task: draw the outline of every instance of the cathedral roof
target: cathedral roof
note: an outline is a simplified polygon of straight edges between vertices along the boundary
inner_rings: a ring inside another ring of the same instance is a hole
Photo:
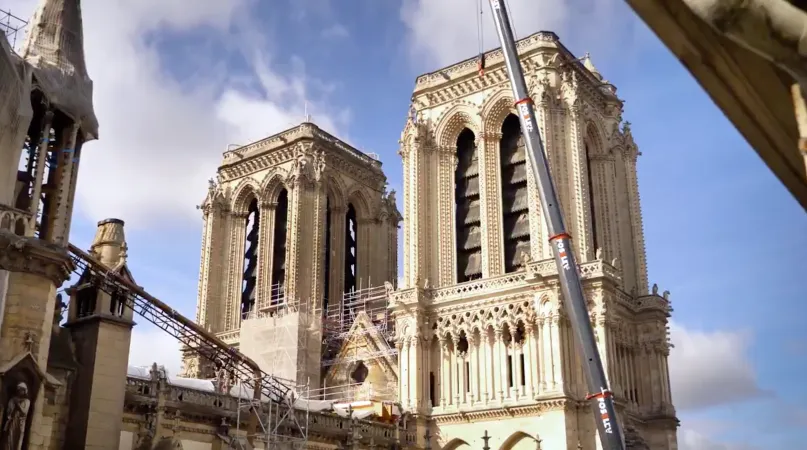
[[[83,27],[80,0],[40,0],[40,4],[29,23],[27,34],[20,53],[25,62],[31,66],[36,85],[42,90],[53,106],[80,123],[85,140],[97,139],[98,135],[98,124],[92,100],[93,85],[86,68],[83,41]]]

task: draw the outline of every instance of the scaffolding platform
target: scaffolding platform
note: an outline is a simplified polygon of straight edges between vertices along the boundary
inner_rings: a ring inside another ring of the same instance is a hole
[[[361,356],[364,360],[396,355],[398,351],[393,342],[395,332],[394,324],[389,315],[388,306],[390,285],[383,285],[356,290],[346,293],[338,303],[329,305],[323,316],[323,367],[328,367],[336,364],[352,362],[359,357],[338,358],[337,355],[347,338],[369,333],[376,333],[382,336],[388,345],[386,349]],[[358,314],[365,312],[373,325],[371,329],[354,330],[352,328]]]
[[[21,34],[27,25],[27,21],[13,14],[10,10],[0,9],[0,31],[2,31],[6,37],[12,49],[16,48],[18,40],[22,38]]]

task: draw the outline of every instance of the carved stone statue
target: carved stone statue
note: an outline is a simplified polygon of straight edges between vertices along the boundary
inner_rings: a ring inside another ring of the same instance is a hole
[[[532,261],[531,255],[527,252],[521,252],[520,258],[521,260],[522,267],[527,268],[528,264]]]
[[[20,382],[17,386],[15,394],[9,401],[6,409],[5,416],[0,433],[0,450],[21,450],[26,426],[26,420],[29,412],[30,404],[28,397],[28,388],[25,382]]]
[[[652,287],[652,295],[658,295],[658,289],[659,291],[658,285],[654,283]]]
[[[669,290],[665,290],[662,295],[663,295],[664,300],[670,301],[669,300],[670,292]]]
[[[595,254],[595,258],[597,261],[601,261],[603,253],[602,252],[602,248],[597,247]]]
[[[387,281],[384,282],[385,292],[387,296],[391,295],[394,291],[394,288],[391,282]]]

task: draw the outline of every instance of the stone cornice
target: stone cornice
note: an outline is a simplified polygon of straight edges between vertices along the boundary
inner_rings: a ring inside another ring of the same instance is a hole
[[[65,248],[33,237],[21,237],[5,231],[0,231],[0,270],[7,270],[13,272],[21,272],[39,275],[52,281],[56,286],[60,286],[64,281],[68,279],[75,266]]]
[[[496,407],[491,409],[462,411],[445,414],[435,414],[433,418],[437,424],[441,425],[448,424],[471,423],[471,422],[504,419],[529,417],[539,415],[551,411],[562,411],[568,407],[574,405],[573,401],[563,398],[557,399],[543,400],[527,405],[519,405]]]

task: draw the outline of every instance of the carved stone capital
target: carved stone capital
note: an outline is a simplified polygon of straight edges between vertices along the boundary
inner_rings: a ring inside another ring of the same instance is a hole
[[[39,275],[52,281],[56,286],[60,286],[64,281],[68,279],[75,266],[66,249],[60,246],[32,237],[21,237],[5,231],[0,231],[0,270],[7,270],[11,272],[21,272]]]
[[[273,211],[277,208],[278,204],[277,202],[269,201],[263,201],[260,203],[260,207],[265,210],[269,211]]]

